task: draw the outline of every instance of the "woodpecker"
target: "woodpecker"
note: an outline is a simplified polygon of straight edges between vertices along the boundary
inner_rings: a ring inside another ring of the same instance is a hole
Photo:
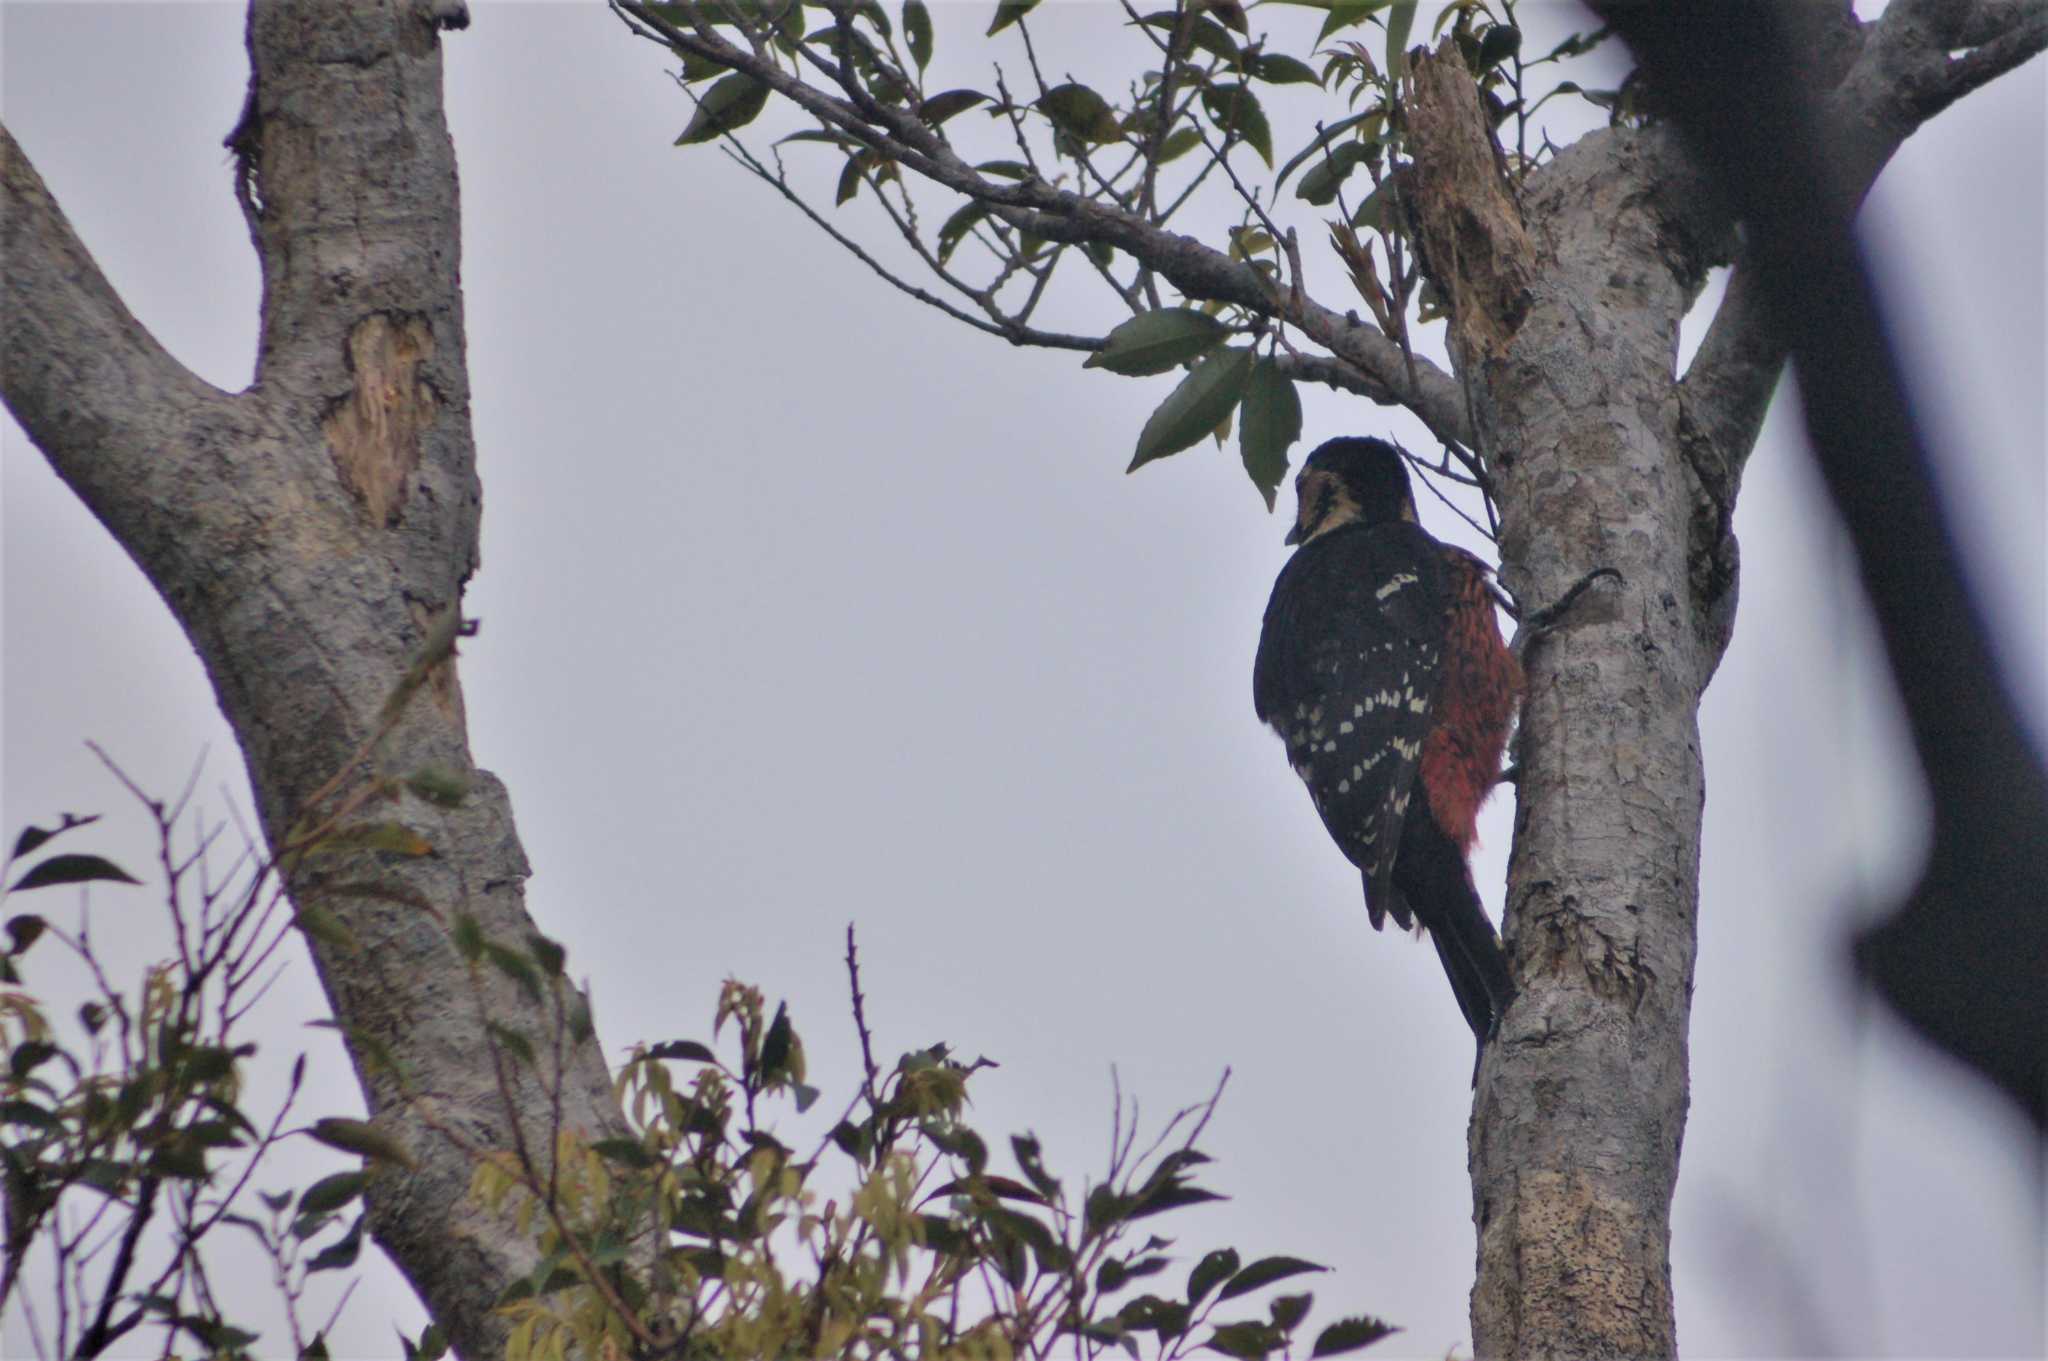
[[[1524,684],[1521,667],[1501,638],[1485,563],[1463,550],[1437,541],[1419,527],[1407,467],[1394,447],[1373,438],[1339,438],[1317,447],[1297,476],[1298,517],[1285,542],[1299,546],[1277,578],[1265,615],[1254,671],[1255,713],[1279,734],[1330,835],[1361,875],[1368,914],[1376,931],[1390,915],[1402,928],[1427,930],[1481,1051],[1514,994],[1505,954],[1476,892],[1467,861],[1479,808],[1497,782],[1509,726]]]

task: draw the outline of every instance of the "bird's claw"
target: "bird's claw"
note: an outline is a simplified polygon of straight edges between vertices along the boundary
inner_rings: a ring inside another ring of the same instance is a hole
[[[1618,570],[1610,566],[1603,566],[1586,573],[1552,604],[1525,614],[1517,613],[1516,617],[1520,625],[1515,642],[1515,649],[1518,653],[1526,649],[1528,645],[1555,630],[1588,590],[1601,578],[1610,578],[1619,583],[1625,580]]]

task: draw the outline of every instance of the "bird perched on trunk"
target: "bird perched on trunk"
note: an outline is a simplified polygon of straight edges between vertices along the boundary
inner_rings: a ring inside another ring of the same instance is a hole
[[[1408,472],[1398,451],[1376,438],[1341,438],[1316,448],[1297,477],[1298,514],[1286,543],[1300,545],[1277,579],[1264,619],[1253,679],[1256,715],[1279,733],[1331,836],[1361,874],[1370,922],[1378,930],[1389,915],[1402,927],[1428,930],[1464,1016],[1483,1047],[1514,993],[1501,943],[1478,898],[1465,857],[1475,839],[1476,813],[1498,779],[1508,728],[1523,686],[1522,668],[1501,639],[1485,564],[1464,550],[1436,541],[1418,525]]]

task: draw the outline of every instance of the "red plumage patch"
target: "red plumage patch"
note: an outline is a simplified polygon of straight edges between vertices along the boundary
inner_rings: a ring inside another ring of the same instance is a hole
[[[1503,641],[1481,563],[1460,550],[1447,550],[1452,599],[1445,642],[1442,679],[1436,707],[1437,723],[1424,741],[1419,776],[1436,822],[1464,853],[1475,841],[1477,812],[1496,784],[1511,720],[1525,683],[1521,666]]]

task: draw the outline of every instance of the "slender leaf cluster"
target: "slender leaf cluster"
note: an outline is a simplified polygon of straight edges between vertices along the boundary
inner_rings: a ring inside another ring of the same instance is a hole
[[[713,1020],[714,1041],[732,1026],[726,1049],[684,1039],[638,1048],[618,1078],[635,1134],[586,1142],[564,1130],[545,1167],[504,1149],[479,1161],[473,1189],[482,1203],[534,1237],[543,1255],[533,1272],[506,1292],[514,1361],[575,1354],[647,1357],[910,1357],[1185,1356],[1202,1350],[1238,1357],[1345,1355],[1395,1331],[1372,1317],[1341,1318],[1308,1335],[1311,1293],[1276,1294],[1260,1308],[1250,1297],[1325,1268],[1289,1255],[1246,1261],[1228,1247],[1189,1260],[1162,1231],[1165,1215],[1221,1198],[1195,1180],[1207,1158],[1195,1144],[1216,1100],[1180,1113],[1146,1149],[1120,1120],[1107,1175],[1072,1187],[1049,1169],[1035,1137],[1013,1136],[1001,1161],[965,1116],[970,1081],[989,1061],[963,1062],[943,1044],[904,1053],[885,1075],[874,1064],[849,934],[849,962],[866,1071],[859,1090],[833,1128],[806,1153],[778,1136],[767,1115],[785,1100],[804,1110],[819,1097],[804,1081],[803,1047],[784,1004],[769,1012],[758,989],[728,981]]]
[[[216,880],[207,859],[212,833],[183,855],[173,851],[173,833],[184,807],[143,799],[157,823],[163,884],[176,953],[147,967],[133,988],[116,984],[84,908],[73,924],[28,911],[8,916],[0,970],[0,1128],[0,1169],[6,1204],[0,1307],[18,1301],[39,1356],[94,1357],[134,1347],[136,1337],[154,1335],[160,1354],[241,1357],[257,1354],[250,1316],[257,1292],[217,1281],[215,1246],[225,1233],[255,1240],[292,1334],[292,1355],[324,1359],[332,1316],[319,1328],[302,1322],[310,1277],[354,1266],[365,1236],[359,1205],[369,1162],[320,1179],[301,1190],[256,1190],[279,1143],[299,1135],[369,1159],[390,1155],[358,1120],[324,1119],[299,1130],[287,1126],[305,1076],[304,1054],[295,1060],[285,1092],[267,1118],[252,1114],[245,1093],[247,1065],[258,1045],[242,1037],[250,1010],[277,974],[277,952],[291,928],[275,879],[245,855]],[[115,886],[107,906],[132,914],[135,877],[105,857],[86,852],[47,852],[48,845],[100,820],[67,814],[53,827],[28,826],[17,838],[5,869],[6,898],[61,886]],[[69,952],[93,981],[71,1024],[53,1022],[29,984],[28,955],[46,940]]]

